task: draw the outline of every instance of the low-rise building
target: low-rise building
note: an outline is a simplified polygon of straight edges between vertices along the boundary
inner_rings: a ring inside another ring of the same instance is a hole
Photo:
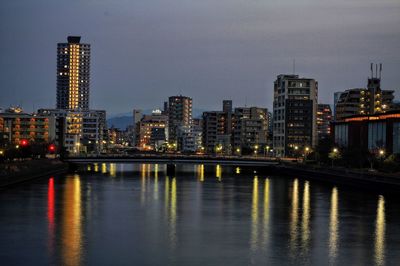
[[[104,151],[106,148],[107,138],[106,115],[106,111],[102,110],[92,110],[80,111],[60,109],[39,109],[38,114],[50,116],[53,116],[61,121],[62,126],[58,130],[58,135],[62,135],[62,141],[60,141],[60,145],[64,147],[68,153],[77,153],[84,152],[89,153],[93,152],[98,153]]]
[[[359,115],[365,115],[379,113],[384,113],[393,109],[394,90],[381,90],[381,74],[373,73],[371,64],[371,69],[372,73],[370,78],[368,80],[367,88],[352,88],[339,93],[335,93],[335,98],[337,98],[337,102],[335,104],[335,121],[341,121],[350,116]]]
[[[4,146],[11,145],[18,145],[23,139],[29,142],[42,143],[52,143],[56,142],[56,131],[57,123],[56,118],[50,115],[24,113],[21,108],[10,108],[0,114],[0,145]]]
[[[268,111],[266,108],[250,107],[240,107],[235,109],[233,117],[233,141],[232,141],[234,149],[246,150],[258,153],[268,144]]]
[[[159,150],[168,139],[168,116],[162,114],[161,110],[154,110],[151,115],[144,115],[140,121],[136,123],[136,147],[142,150]]]
[[[361,115],[348,117],[341,121],[334,122],[332,126],[334,143],[339,147],[343,149],[354,149],[367,150],[374,152],[381,150],[388,154],[394,153],[399,154],[400,152],[400,111],[393,111],[382,114],[366,115]]]

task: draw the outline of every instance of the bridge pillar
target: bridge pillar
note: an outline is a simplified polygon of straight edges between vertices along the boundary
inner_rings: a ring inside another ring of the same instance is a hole
[[[176,172],[176,165],[174,164],[167,164],[167,176],[171,176],[171,177],[175,176]]]

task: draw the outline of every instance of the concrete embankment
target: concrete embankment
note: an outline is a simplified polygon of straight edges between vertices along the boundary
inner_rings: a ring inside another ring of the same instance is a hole
[[[53,160],[44,159],[40,160],[31,160],[15,162],[11,162],[1,163],[0,168],[0,188],[2,188],[24,182],[38,178],[52,175],[56,174],[60,174],[64,173],[68,171],[68,164],[57,160]]]
[[[267,172],[286,175],[288,176],[297,177],[326,182],[337,184],[341,184],[372,189],[395,191],[400,191],[400,175],[396,174],[387,174],[378,172],[360,171],[342,168],[325,168],[305,165],[297,164],[281,164],[279,165],[268,167]]]

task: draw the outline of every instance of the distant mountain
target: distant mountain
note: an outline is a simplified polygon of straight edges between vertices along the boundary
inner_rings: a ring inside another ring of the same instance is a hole
[[[114,127],[119,129],[124,130],[129,126],[133,124],[133,118],[132,113],[120,113],[122,114],[117,114],[112,116],[108,119],[107,120],[107,124],[108,128]],[[201,118],[202,114],[205,110],[203,109],[195,109],[197,108],[193,109],[193,118]],[[148,109],[149,110],[143,110],[144,115],[145,114],[150,114],[152,110]]]
[[[118,128],[122,130],[125,130],[128,126],[133,124],[133,117],[131,116],[121,116],[117,117],[114,117],[107,120],[107,124],[108,128],[115,127],[113,128]]]

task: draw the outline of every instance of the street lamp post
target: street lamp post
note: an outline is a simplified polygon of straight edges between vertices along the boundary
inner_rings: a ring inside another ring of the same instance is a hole
[[[271,148],[267,145],[264,150],[264,157],[267,157],[268,156],[269,148]]]
[[[257,156],[259,146],[257,145],[255,145],[254,148],[254,155]]]
[[[304,156],[304,162],[308,161],[307,160],[308,155],[310,151],[310,148],[309,147],[305,147],[304,153],[305,151]]]

